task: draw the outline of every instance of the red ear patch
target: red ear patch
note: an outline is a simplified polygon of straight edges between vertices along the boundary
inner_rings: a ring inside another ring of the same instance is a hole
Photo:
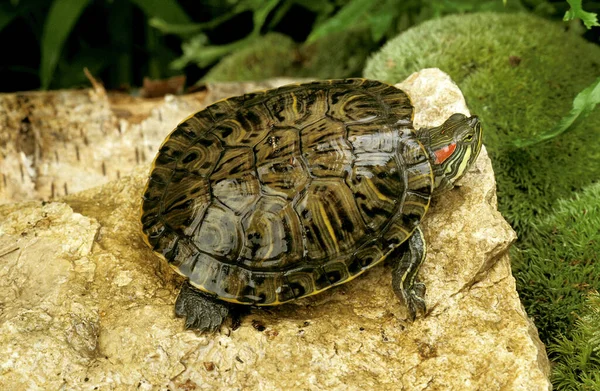
[[[456,143],[454,143],[446,146],[440,149],[435,151],[436,160],[435,162],[436,164],[440,164],[442,163],[450,157],[454,152],[456,148]]]

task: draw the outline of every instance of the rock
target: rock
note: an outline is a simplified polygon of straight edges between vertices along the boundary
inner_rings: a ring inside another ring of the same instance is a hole
[[[174,317],[173,305],[182,279],[154,254],[141,240],[139,217],[141,196],[149,166],[137,170],[130,176],[48,203],[36,202],[0,205],[0,389],[204,389],[269,390],[292,389],[329,390],[390,389],[549,390],[546,352],[519,301],[506,252],[516,235],[497,211],[494,176],[485,149],[474,166],[455,189],[434,202],[423,224],[429,252],[419,276],[427,285],[428,315],[410,324],[391,288],[391,271],[388,265],[379,265],[353,281],[320,294],[279,307],[252,310],[235,330],[228,322],[214,335],[184,331],[183,320]],[[437,125],[454,111],[469,113],[458,88],[440,70],[425,70],[408,78],[401,86],[411,93],[417,111],[416,126]]]

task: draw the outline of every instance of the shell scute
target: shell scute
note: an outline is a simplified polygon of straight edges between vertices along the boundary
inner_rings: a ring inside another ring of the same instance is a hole
[[[239,218],[233,211],[217,202],[214,202],[207,208],[202,221],[194,233],[189,236],[190,240],[202,251],[215,256],[230,259],[236,259],[241,249],[241,236]]]
[[[310,173],[317,177],[346,177],[351,170],[352,164],[354,159],[351,146],[346,137],[346,131],[342,123],[325,117],[318,121],[304,127],[301,132],[302,155],[308,166]]]
[[[255,208],[243,219],[242,224],[244,235],[244,244],[241,253],[241,264],[254,270],[275,270],[296,264],[303,256],[302,232],[299,218],[290,204],[278,197],[270,196],[263,196],[258,202]]]
[[[303,189],[305,188],[309,180],[309,176],[304,165],[298,155],[300,151],[300,141],[298,129],[290,128],[277,128],[270,131],[265,138],[255,146],[254,151],[256,156],[257,166],[257,172],[265,193],[280,196],[286,198],[291,199]]]
[[[240,147],[238,148],[228,148],[224,150],[219,159],[214,170],[210,176],[210,180],[213,185],[220,181],[245,175],[247,173],[254,170],[254,154],[251,148]]]
[[[308,125],[325,117],[328,109],[327,96],[328,90],[321,88],[310,88],[310,85],[303,88],[298,86],[284,87],[277,90],[264,102],[270,119],[282,126],[294,126],[299,128]]]
[[[306,239],[307,258],[311,260],[321,260],[344,255],[351,251],[366,233],[366,228],[354,201],[352,191],[343,183],[342,179],[328,179],[313,180],[308,190],[294,208],[300,217]]]
[[[242,108],[238,111],[229,115],[214,126],[212,133],[216,135],[222,141],[225,146],[232,147],[252,147],[262,139],[271,127],[271,121],[265,117],[263,105],[256,105],[258,106],[247,108]]]
[[[221,141],[214,135],[208,133],[203,135],[188,143],[186,148],[180,156],[177,165],[178,168],[188,170],[192,175],[203,176],[208,176],[213,172],[217,163],[220,159],[224,150]]]
[[[356,91],[352,93],[347,92],[342,89],[338,89],[330,92],[328,106],[329,107],[328,114],[330,117],[335,118],[345,123],[367,122],[380,118],[386,118],[387,112],[386,108],[381,105],[376,96],[366,95]]]
[[[208,186],[208,182],[205,178],[189,176],[185,176],[178,181],[172,181],[167,187],[161,203],[162,218],[168,225],[185,233],[189,232],[191,227],[197,225],[194,221],[198,215],[202,215],[208,206],[211,200],[211,195]]]
[[[261,188],[256,174],[252,171],[248,171],[239,175],[226,178],[214,183],[212,189],[214,197],[238,215],[243,215],[250,206],[256,203],[261,193]]]

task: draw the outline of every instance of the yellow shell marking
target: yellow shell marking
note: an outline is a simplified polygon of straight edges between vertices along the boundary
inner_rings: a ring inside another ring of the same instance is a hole
[[[339,246],[335,236],[335,232],[329,220],[325,211],[322,203],[319,203],[319,210],[326,226],[329,234],[333,242],[335,247],[336,253],[340,252]]]
[[[297,102],[297,98],[295,94],[292,94],[293,103],[292,105],[292,109],[295,115],[297,116],[299,114],[298,109]]]
[[[380,192],[369,178],[365,178],[368,185],[380,200],[387,202],[392,202],[394,201],[390,199],[384,195]]]

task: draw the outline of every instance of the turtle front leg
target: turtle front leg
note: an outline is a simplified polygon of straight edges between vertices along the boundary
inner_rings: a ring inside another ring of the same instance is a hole
[[[413,234],[403,245],[403,255],[398,259],[393,260],[395,263],[392,279],[392,286],[394,291],[402,303],[406,305],[408,310],[410,320],[413,322],[417,315],[424,315],[426,311],[425,298],[426,286],[416,279],[417,273],[426,256],[426,246],[423,234],[418,226]]]
[[[175,304],[175,313],[177,317],[185,317],[185,327],[188,329],[197,329],[201,331],[208,331],[213,332],[223,323],[229,312],[229,306],[221,301],[217,300],[202,292],[192,287],[190,283],[186,281],[183,285],[181,289]]]

